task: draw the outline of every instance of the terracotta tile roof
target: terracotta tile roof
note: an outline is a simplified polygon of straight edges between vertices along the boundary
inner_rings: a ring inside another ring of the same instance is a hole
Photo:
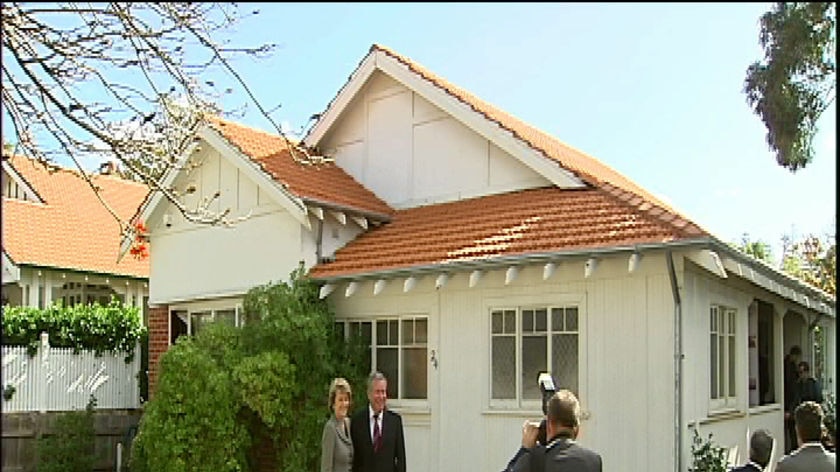
[[[332,162],[317,164],[301,164],[295,161],[285,141],[280,136],[222,119],[213,119],[210,124],[227,140],[255,162],[276,181],[282,184],[293,193],[305,200],[310,199],[317,202],[331,204],[369,214],[390,215],[393,211],[387,204]]]
[[[312,277],[321,278],[447,263],[538,253],[546,253],[584,249],[659,243],[696,237],[702,234],[699,229],[683,220],[675,220],[672,215],[658,217],[648,213],[638,211],[628,203],[598,189],[564,189],[550,187],[519,191],[397,211],[390,222],[361,235],[357,239],[335,253],[335,261],[317,265],[309,272]]]
[[[575,174],[591,187],[584,190],[549,188],[523,191],[398,211],[389,224],[362,235],[337,252],[335,261],[315,266],[310,272],[313,277],[322,278],[373,272],[391,269],[515,255],[649,243],[658,243],[681,239],[709,236],[707,232],[607,165],[508,114],[434,74],[415,62],[381,45],[373,44],[371,52],[380,51],[393,58],[421,77],[508,131],[532,148]]]
[[[15,264],[41,266],[145,278],[149,276],[149,259],[139,261],[129,255],[117,263],[121,240],[119,223],[104,207],[84,180],[73,170],[59,168],[52,173],[42,165],[24,157],[9,157],[9,162],[46,203],[43,204],[4,197],[2,201],[2,247]],[[149,191],[145,185],[114,176],[94,175],[93,180],[101,189],[102,197],[124,221],[129,219]]]

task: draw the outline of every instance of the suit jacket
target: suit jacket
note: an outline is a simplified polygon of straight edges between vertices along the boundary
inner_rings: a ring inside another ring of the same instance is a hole
[[[369,407],[367,406],[351,417],[351,435],[354,449],[353,472],[406,472],[405,446],[402,420],[399,414],[385,409],[382,418],[382,445],[379,451],[374,452],[371,431],[371,420],[369,414]]]
[[[348,418],[344,418],[343,425],[333,414],[325,423],[322,436],[321,451],[321,463],[320,472],[351,472],[353,460],[353,445],[349,430],[350,423]],[[345,425],[346,425],[349,432],[345,433]]]
[[[729,472],[763,472],[764,469],[757,464],[753,462],[748,463],[741,466],[737,466],[730,469]]]
[[[530,472],[534,471],[557,472],[602,472],[602,460],[599,454],[579,445],[573,439],[564,438],[553,440],[546,446],[538,445],[520,456],[513,467],[513,472]]]
[[[781,459],[775,470],[777,472],[833,472],[835,469],[835,454],[825,450],[821,444],[813,443],[809,443]]]

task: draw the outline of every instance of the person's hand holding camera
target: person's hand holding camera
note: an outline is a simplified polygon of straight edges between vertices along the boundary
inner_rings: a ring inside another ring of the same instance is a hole
[[[522,436],[522,447],[529,449],[533,448],[536,444],[539,431],[539,422],[529,421],[525,421],[523,425]]]

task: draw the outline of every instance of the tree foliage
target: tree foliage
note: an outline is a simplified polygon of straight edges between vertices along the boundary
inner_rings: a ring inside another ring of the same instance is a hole
[[[775,153],[778,164],[793,172],[806,166],[813,158],[812,142],[817,130],[817,120],[834,99],[836,80],[835,50],[836,46],[836,3],[808,2],[777,2],[772,10],[761,16],[759,42],[764,50],[764,59],[748,66],[744,87],[748,104],[764,123],[767,130],[766,138],[770,149]]]
[[[328,416],[327,395],[329,383],[336,376],[346,377],[354,387],[354,399],[364,399],[364,379],[370,366],[356,364],[354,360],[361,357],[358,344],[336,337],[333,316],[325,302],[318,297],[318,286],[304,277],[302,268],[292,274],[290,283],[269,284],[251,289],[244,299],[245,326],[237,328],[224,324],[210,324],[193,337],[183,336],[161,357],[160,374],[154,397],[146,404],[138,435],[132,447],[131,471],[151,470],[168,472],[200,470],[241,471],[255,470],[252,453],[262,437],[270,437],[275,447],[279,471],[317,470],[323,425]]]
[[[730,245],[749,255],[754,258],[767,263],[772,264],[773,260],[772,251],[770,245],[761,241],[752,241],[747,233],[743,233],[740,243],[730,243]]]
[[[188,190],[165,186],[162,177],[169,169],[191,169],[201,164],[190,159],[195,146],[196,131],[211,117],[222,112],[215,104],[236,90],[219,86],[211,79],[219,74],[239,88],[285,139],[283,132],[253,95],[232,64],[234,57],[263,57],[274,49],[273,43],[244,48],[231,44],[231,34],[243,19],[258,13],[242,14],[236,3],[191,2],[59,4],[4,2],[2,6],[2,99],[5,123],[8,118],[17,140],[14,151],[45,163],[60,155],[70,158],[130,239],[134,235],[131,222],[121,221],[86,173],[81,162],[116,162],[126,173],[164,195],[190,221],[203,224],[231,224],[226,210],[212,210],[213,198],[200,199],[196,207],[187,207],[182,198]]]
[[[809,235],[799,240],[794,240],[788,236],[783,238],[782,270],[801,279],[806,282],[832,295],[836,295],[836,278],[837,274],[836,257],[836,239],[831,235],[821,238],[815,235]]]

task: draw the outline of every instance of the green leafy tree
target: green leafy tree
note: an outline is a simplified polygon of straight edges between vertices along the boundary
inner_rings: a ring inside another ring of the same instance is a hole
[[[147,470],[174,472],[201,470],[242,471],[255,470],[256,453],[265,437],[274,447],[278,471],[317,470],[320,453],[319,447],[323,425],[328,416],[327,391],[333,377],[346,377],[354,387],[354,398],[364,398],[364,381],[370,365],[359,362],[364,348],[357,339],[347,342],[336,334],[334,317],[324,300],[319,299],[317,285],[305,278],[302,267],[291,274],[290,282],[264,285],[250,289],[244,300],[245,326],[238,328],[223,324],[210,324],[192,337],[181,337],[161,358],[161,370],[155,395],[147,404],[131,453],[132,472]]]
[[[759,42],[764,50],[764,59],[748,66],[744,87],[748,104],[764,123],[767,130],[766,138],[770,149],[775,153],[778,164],[793,172],[806,166],[813,158],[812,142],[817,130],[817,121],[835,97],[836,75],[835,53],[836,45],[836,3],[814,2],[776,2],[772,10],[762,15]]]
[[[769,264],[772,264],[773,260],[772,255],[772,251],[770,245],[761,241],[752,241],[747,233],[744,233],[740,242],[738,243],[730,243],[730,245],[751,256],[756,259],[760,260]]]
[[[832,295],[836,295],[836,276],[837,272],[836,259],[836,239],[830,235],[822,237],[811,234],[799,240],[795,240],[788,236],[783,237],[782,270]]]

